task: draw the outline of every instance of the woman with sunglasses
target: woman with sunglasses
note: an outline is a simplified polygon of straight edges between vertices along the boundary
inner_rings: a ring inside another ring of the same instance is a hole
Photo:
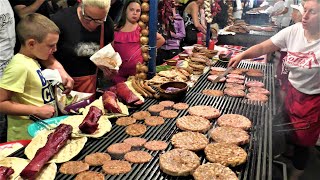
[[[112,42],[114,37],[113,22],[108,15],[110,7],[110,0],[82,0],[81,2],[72,7],[64,9],[53,15],[52,19],[60,29],[61,33],[56,52],[50,62],[54,64],[55,61],[59,61],[67,72],[74,80],[74,86],[73,90],[82,92],[95,93],[96,89],[97,73],[97,68],[93,62],[88,58],[100,49],[100,43],[104,41],[103,46]],[[104,29],[103,33],[100,32]]]

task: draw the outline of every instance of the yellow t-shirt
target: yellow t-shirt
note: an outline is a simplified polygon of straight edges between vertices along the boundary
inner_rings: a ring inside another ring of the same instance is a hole
[[[33,59],[18,53],[11,59],[5,70],[2,78],[0,81],[0,87],[7,90],[14,92],[11,100],[18,103],[31,105],[38,106],[42,106],[47,103],[56,107],[55,101],[51,85],[42,75],[39,63]],[[8,115],[8,133],[7,140],[9,141],[25,139],[31,139],[27,131],[28,125],[33,122],[27,118],[29,116],[20,116]]]

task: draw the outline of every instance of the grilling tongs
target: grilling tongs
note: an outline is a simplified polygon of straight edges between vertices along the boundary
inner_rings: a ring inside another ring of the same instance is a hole
[[[227,68],[223,73],[224,74],[219,75],[212,83],[214,84],[218,82],[219,80],[225,76],[231,71],[235,68],[231,66]]]

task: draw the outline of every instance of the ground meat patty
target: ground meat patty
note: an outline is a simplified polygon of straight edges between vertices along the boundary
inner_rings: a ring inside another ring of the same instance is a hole
[[[271,94],[270,93],[267,89],[259,87],[251,87],[247,90],[251,93],[259,93],[267,95]]]
[[[164,106],[159,104],[154,104],[156,105],[152,105],[148,107],[148,111],[153,115],[157,115],[162,111],[164,110]]]
[[[206,155],[206,160],[207,158],[210,162],[219,163],[225,166],[233,166],[233,167],[244,163],[245,162],[246,162],[247,157],[247,153],[240,147],[234,144],[222,143],[213,143],[206,146],[206,147],[204,151]]]
[[[210,179],[211,180],[238,180],[238,178],[234,172],[229,168],[222,165],[218,163],[207,163],[200,166],[194,171],[193,176],[195,180],[206,180]]]
[[[226,68],[218,67],[211,67],[211,70],[223,72],[226,71]]]
[[[213,82],[218,76],[219,75],[209,75],[207,78],[208,80]],[[221,79],[220,78],[218,82],[225,82],[226,80],[225,76],[224,78],[223,76]]]
[[[124,157],[125,159],[126,160],[132,163],[144,163],[149,162],[152,158],[152,156],[148,153],[144,151],[133,151],[126,153]]]
[[[138,137],[130,137],[132,138],[128,138],[123,141],[123,142],[128,144],[132,146],[132,148],[139,148],[143,146],[147,141],[146,139]]]
[[[200,159],[194,152],[182,149],[174,149],[160,155],[159,161],[160,169],[165,173],[174,176],[187,176],[197,168],[200,164]]]
[[[241,145],[248,143],[250,138],[247,132],[239,128],[229,127],[216,127],[211,131],[210,135],[213,140],[217,142],[221,142],[230,143],[234,144]]]
[[[84,162],[88,163],[91,166],[100,166],[104,164],[106,162],[111,160],[111,156],[110,155],[106,153],[97,152],[95,153],[90,154],[85,157]]]
[[[209,142],[205,135],[202,134],[197,132],[186,131],[184,132],[180,132],[172,136],[171,141],[174,147],[188,150],[195,151],[203,150]]]
[[[234,78],[244,80],[245,78],[245,76],[237,74],[228,74],[227,77],[230,78]]]
[[[255,69],[249,69],[246,73],[247,76],[256,77],[263,77],[263,72],[261,70]]]
[[[147,117],[151,116],[151,114],[147,111],[140,111],[138,112],[134,112],[136,113],[132,114],[132,117],[138,120],[143,120]]]
[[[84,171],[86,172],[82,172],[77,175],[75,179],[76,180],[104,180],[105,178],[103,174],[101,173],[96,172],[92,171]]]
[[[166,108],[171,108],[175,103],[173,101],[165,100],[167,101],[162,101],[158,103]]]
[[[223,91],[217,90],[208,89],[204,89],[202,92],[202,94],[213,96],[223,96]]]
[[[221,113],[220,112],[219,110],[210,106],[198,105],[199,106],[194,106],[189,108],[188,113],[189,111],[189,114],[197,116],[203,117],[207,119],[211,119],[219,117]]]
[[[264,87],[264,83],[257,81],[247,81],[246,84],[246,86],[250,88],[251,87]]]
[[[89,164],[86,163],[81,161],[69,161],[67,162],[66,162],[61,165],[60,170],[59,168],[60,173],[64,174],[68,174],[72,175],[77,174],[81,172],[89,170]]]
[[[143,134],[147,131],[147,127],[145,125],[141,124],[132,124],[128,126],[127,125],[126,132],[127,134],[133,136],[138,136]]]
[[[151,117],[147,117],[145,120],[145,124],[151,126],[155,126],[159,125],[164,124],[165,121],[164,121],[163,117],[157,116],[149,116]]]
[[[116,143],[111,145],[107,148],[107,152],[113,156],[115,156],[115,158],[121,158],[122,155],[123,157],[123,155],[131,150],[131,145],[130,145],[126,143]]]
[[[116,124],[120,126],[126,126],[132,124],[134,124],[136,121],[136,119],[131,117],[121,117],[117,119]]]
[[[246,95],[246,99],[247,98],[250,100],[254,101],[267,102],[268,100],[268,96],[264,95],[266,94],[256,93],[249,93]]]
[[[237,74],[241,75],[243,73],[242,69],[235,69],[231,71],[230,70],[229,74]]]
[[[244,91],[240,89],[234,88],[227,88],[225,89],[224,90],[224,94],[229,95],[227,96],[238,97],[244,97],[246,95]]]
[[[152,140],[154,141],[150,141],[145,144],[144,147],[149,150],[154,151],[163,150],[167,148],[168,144],[166,142],[162,141]]]
[[[190,108],[188,107],[190,106],[186,103],[177,103],[173,105],[173,108],[177,110],[182,110]]]
[[[227,83],[231,83],[244,84],[244,80],[243,79],[233,78],[227,78],[226,81]]]
[[[178,116],[178,112],[177,112],[173,110],[164,110],[160,112],[160,116],[164,117],[165,118],[174,118]]]
[[[220,126],[224,126],[240,128],[246,130],[250,128],[251,128],[252,124],[250,120],[246,117],[238,114],[225,114],[221,116],[217,119],[217,124]]]
[[[205,118],[197,116],[185,116],[178,118],[176,122],[176,125],[179,129],[188,131],[199,132],[203,133],[206,132],[210,128],[211,124],[209,120]]]
[[[242,90],[245,90],[245,86],[241,84],[233,83],[225,83],[225,87],[228,88],[234,88]]]
[[[102,166],[103,171],[107,174],[114,175],[122,174],[127,173],[131,171],[131,164],[129,162],[120,160],[113,160],[109,161]]]
[[[220,75],[224,73],[225,72],[221,71],[211,70],[210,73],[212,75]]]

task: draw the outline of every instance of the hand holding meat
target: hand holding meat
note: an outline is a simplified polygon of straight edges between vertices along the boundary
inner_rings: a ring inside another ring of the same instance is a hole
[[[54,115],[55,111],[54,107],[50,105],[44,105],[40,107],[37,107],[36,109],[36,113],[33,114],[42,119],[46,119],[50,118]]]

